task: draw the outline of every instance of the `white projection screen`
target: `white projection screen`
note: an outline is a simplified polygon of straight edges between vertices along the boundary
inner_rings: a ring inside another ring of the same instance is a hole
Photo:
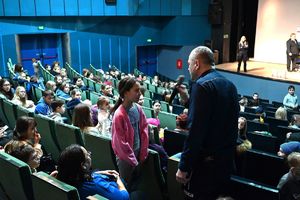
[[[299,43],[300,41],[300,0],[259,0],[258,9],[257,21],[256,34],[254,54],[254,60],[257,61],[286,64],[286,41],[289,39],[290,33],[295,32],[297,35],[297,39]]]

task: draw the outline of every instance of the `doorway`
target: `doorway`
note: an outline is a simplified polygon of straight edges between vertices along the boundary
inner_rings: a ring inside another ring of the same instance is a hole
[[[24,70],[26,70],[29,75],[33,74],[32,59],[33,58],[40,61],[44,67],[47,64],[51,65],[55,61],[62,61],[62,49],[61,34],[23,34],[21,35],[17,35],[16,41],[17,39],[18,53],[18,62],[22,63]]]
[[[149,76],[153,77],[157,72],[157,46],[137,46],[137,64],[138,70]]]

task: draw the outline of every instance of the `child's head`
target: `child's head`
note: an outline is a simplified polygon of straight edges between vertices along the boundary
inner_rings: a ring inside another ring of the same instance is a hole
[[[107,97],[103,96],[99,97],[99,98],[97,102],[97,105],[99,109],[107,111],[107,109],[108,111],[110,106],[109,103],[109,99]]]
[[[158,114],[161,110],[161,105],[159,101],[157,100],[156,100],[152,102],[152,107],[154,111],[154,113]]]
[[[75,88],[75,90],[74,88],[71,92],[71,98],[73,99],[77,99],[81,100],[81,91],[80,90]]]
[[[299,178],[300,178],[300,153],[296,152],[294,152],[290,154],[287,158],[288,163],[291,171],[294,177]]]
[[[56,100],[51,103],[51,107],[53,111],[54,112],[62,114],[66,111],[65,110],[64,101],[60,100]]]

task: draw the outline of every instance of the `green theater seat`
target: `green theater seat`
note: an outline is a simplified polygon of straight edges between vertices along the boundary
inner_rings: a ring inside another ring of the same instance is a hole
[[[13,129],[15,128],[16,120],[16,115],[17,105],[14,104],[7,100],[3,100],[3,110],[8,121],[8,124],[9,128]]]
[[[10,199],[15,200],[33,200],[33,194],[31,178],[31,171],[28,165],[25,163],[1,151],[0,156],[0,182],[3,189]]]
[[[80,200],[79,195],[76,188],[60,181],[44,172],[37,172],[39,173],[32,174],[32,181],[34,197],[37,200]]]
[[[111,139],[107,137],[103,136],[97,136],[86,134],[85,137],[85,141],[86,149],[91,152],[92,152],[92,165],[93,169],[107,170],[108,169],[115,170],[117,169],[116,164],[116,158],[111,146]]]

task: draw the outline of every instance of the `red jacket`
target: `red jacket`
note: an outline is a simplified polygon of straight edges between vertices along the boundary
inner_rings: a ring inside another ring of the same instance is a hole
[[[133,166],[137,166],[138,162],[143,162],[147,158],[149,142],[148,137],[148,126],[145,115],[141,107],[136,104],[140,115],[139,125],[140,131],[140,143],[141,143],[139,159],[136,158],[133,150],[134,138],[134,130],[132,126],[128,115],[123,105],[120,105],[118,109],[114,113],[112,124],[112,147],[115,153],[118,158],[127,162]]]

